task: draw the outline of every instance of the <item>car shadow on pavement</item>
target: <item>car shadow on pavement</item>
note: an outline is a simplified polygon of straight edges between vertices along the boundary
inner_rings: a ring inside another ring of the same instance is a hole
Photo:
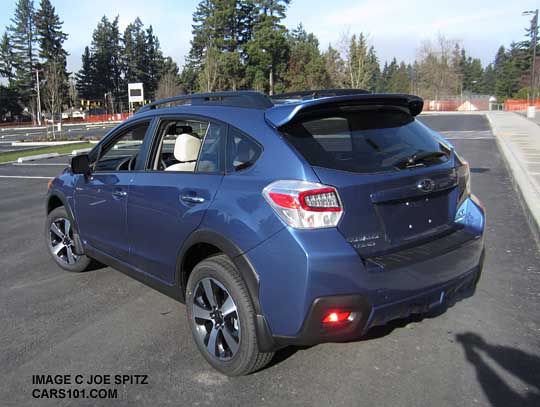
[[[471,173],[482,173],[489,172],[490,170],[490,168],[480,167],[471,167],[470,170]]]
[[[389,321],[387,324],[373,327],[365,334],[355,339],[344,341],[342,343],[367,341],[381,338],[390,334],[393,330],[404,327],[411,323],[418,323],[425,319],[434,318],[446,312],[448,308],[454,304],[453,301],[452,303],[437,307],[423,314],[414,314],[408,317]],[[318,345],[308,346],[296,346],[292,345],[278,350],[269,365],[264,368],[266,369],[281,363],[296,353],[296,352],[308,349]]]
[[[467,361],[473,365],[476,371],[478,381],[491,405],[497,407],[518,406],[522,407],[531,406],[540,407],[540,357],[511,347],[491,344],[475,333],[468,332],[456,335],[456,341],[463,346]],[[527,394],[518,394],[486,361],[486,357],[490,359],[506,372],[512,375],[527,385]]]

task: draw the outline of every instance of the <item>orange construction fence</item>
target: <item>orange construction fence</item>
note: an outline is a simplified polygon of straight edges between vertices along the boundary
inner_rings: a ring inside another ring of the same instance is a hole
[[[98,122],[118,121],[122,121],[130,117],[130,113],[118,113],[116,114],[111,114],[91,115],[87,116],[84,121],[93,123]]]
[[[507,111],[512,111],[527,110],[527,109],[530,105],[530,104],[529,100],[525,99],[507,99],[504,103],[504,110]],[[540,109],[540,99],[536,99],[534,102],[534,105],[536,109]]]
[[[116,114],[108,114],[92,115],[88,115],[84,118],[64,119],[63,118],[61,122],[64,124],[89,123],[112,122],[119,122],[125,120],[132,115],[129,113],[118,113]],[[24,121],[22,122],[8,122],[0,123],[0,128],[19,127],[28,127],[35,126],[34,122],[28,121]],[[42,124],[45,125],[46,121]]]
[[[476,98],[468,99],[461,99],[463,100],[458,99],[454,100],[425,100],[423,111],[465,111],[488,110],[489,108],[489,101],[486,99],[474,99]]]

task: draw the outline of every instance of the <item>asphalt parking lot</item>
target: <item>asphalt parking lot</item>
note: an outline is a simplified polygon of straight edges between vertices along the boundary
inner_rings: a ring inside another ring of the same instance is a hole
[[[34,128],[28,127],[22,127],[18,128],[8,127],[0,128],[0,152],[10,150],[18,149],[24,147],[16,146],[11,146],[11,142],[24,140],[29,141],[40,139],[44,137],[52,137],[52,126],[46,127],[38,127]],[[55,136],[69,137],[77,138],[82,137],[96,139],[101,138],[105,133],[116,125],[116,123],[82,123],[80,124],[64,124],[60,133],[56,130]]]
[[[414,317],[374,329],[363,340],[340,344],[325,344],[307,348],[288,348],[279,352],[269,367],[248,377],[228,378],[212,370],[197,350],[189,332],[184,306],[113,269],[103,268],[80,274],[70,274],[56,267],[48,257],[42,236],[45,217],[44,206],[47,179],[61,171],[69,157],[64,157],[18,165],[0,165],[0,321],[0,405],[175,405],[264,406],[271,405],[348,406],[540,406],[540,249],[533,239],[523,211],[486,119],[480,115],[430,115],[421,117],[422,121],[444,134],[471,165],[473,190],[487,206],[486,259],[484,273],[475,296],[458,303],[436,317]],[[148,374],[148,385],[120,385],[118,400],[36,399],[32,397],[32,377],[37,374]]]

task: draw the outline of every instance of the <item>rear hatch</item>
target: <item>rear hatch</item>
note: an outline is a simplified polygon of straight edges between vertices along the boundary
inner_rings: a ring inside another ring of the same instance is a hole
[[[338,190],[344,209],[344,213],[338,228],[353,247],[364,257],[374,258],[384,254],[397,252],[454,233],[458,227],[454,222],[456,210],[460,196],[459,181],[452,149],[430,130],[415,119],[414,114],[406,103],[397,103],[392,99],[387,103],[322,103],[289,116],[289,120],[279,127],[280,132],[311,165],[322,183],[334,187]]]

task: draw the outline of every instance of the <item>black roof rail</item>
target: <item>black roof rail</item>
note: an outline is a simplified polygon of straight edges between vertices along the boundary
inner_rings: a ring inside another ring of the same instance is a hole
[[[337,96],[351,95],[358,94],[368,94],[372,92],[362,89],[355,89],[351,88],[349,89],[332,89],[310,90],[291,92],[289,92],[271,96],[271,99],[279,101],[283,99],[300,99],[305,100],[314,99],[322,97]]]
[[[214,105],[225,106],[242,107],[258,109],[266,109],[274,105],[267,96],[257,91],[225,91],[223,92],[202,93],[196,94],[180,95],[155,101],[140,108],[136,113],[139,113],[155,109],[162,105],[176,105],[180,104],[203,105]],[[176,103],[178,102],[186,102],[184,103]]]

